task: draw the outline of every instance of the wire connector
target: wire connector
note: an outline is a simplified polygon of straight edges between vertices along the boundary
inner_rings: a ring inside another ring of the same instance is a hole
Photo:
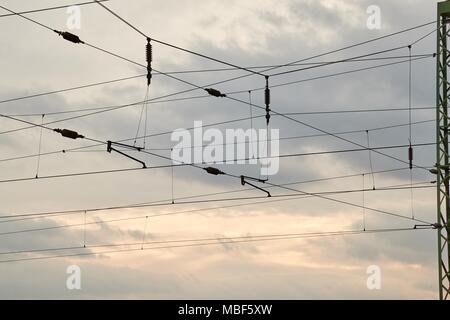
[[[212,88],[205,88],[204,90],[210,95],[216,97],[226,97],[226,94],[221,93],[220,91]]]
[[[54,32],[61,36],[66,40],[72,42],[76,44],[80,44],[78,43],[84,44],[84,42],[76,35],[69,32],[63,32],[56,30],[54,30]]]
[[[66,129],[61,129],[57,128],[59,129],[53,129],[53,131],[54,131],[61,134],[64,137],[72,139],[82,138],[86,138],[82,135],[81,135],[75,131],[70,130]]]

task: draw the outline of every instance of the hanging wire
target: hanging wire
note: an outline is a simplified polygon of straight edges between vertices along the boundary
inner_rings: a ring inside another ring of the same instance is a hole
[[[43,132],[43,127],[45,114],[42,114],[41,121],[40,134],[38,150],[37,165],[36,170],[36,174],[35,178],[38,178],[39,176],[40,163],[41,153],[42,140]]]
[[[375,184],[374,172],[373,168],[372,155],[372,150],[370,148],[370,143],[369,130],[366,130],[367,141],[367,145],[369,156],[369,160],[371,173],[372,177],[373,189],[374,191],[376,189]]]
[[[145,150],[146,146],[146,137],[148,133],[147,131],[148,115],[148,103],[146,103],[145,108],[145,113],[144,130],[143,147]],[[146,101],[148,97],[148,90],[147,92],[147,96]]]
[[[362,202],[363,220],[363,231],[366,231],[366,220],[365,203],[365,175],[363,172],[362,177],[362,187],[363,185],[362,192]]]
[[[144,248],[144,245],[146,237],[147,226],[148,220],[148,216],[145,217],[145,222],[143,236],[141,246],[141,250],[145,249]]]
[[[140,130],[143,116],[144,116],[144,111],[148,103],[149,86],[147,89],[144,101],[143,101],[140,115],[138,124],[134,141],[133,146],[137,146],[136,145]],[[144,139],[144,144],[145,142],[145,137]],[[146,136],[146,134],[143,135]]]
[[[174,166],[171,166],[171,190],[172,204],[175,204],[174,191]],[[173,152],[173,148],[171,148],[171,153]]]
[[[254,144],[253,127],[253,114],[252,95],[252,91],[250,90],[248,91],[249,99],[249,103],[250,121],[250,128],[251,132],[250,151],[252,155],[252,159],[254,159],[253,144]]]
[[[85,209],[84,214],[84,219],[83,234],[83,247],[86,248],[86,220],[87,212]]]
[[[412,187],[413,183],[413,158],[412,135],[412,46],[410,46],[412,45],[408,46],[409,52],[409,145],[408,156],[409,160],[410,176],[410,184]],[[413,198],[414,196],[412,188],[410,192],[410,196],[411,214],[413,220],[414,218],[414,200]]]

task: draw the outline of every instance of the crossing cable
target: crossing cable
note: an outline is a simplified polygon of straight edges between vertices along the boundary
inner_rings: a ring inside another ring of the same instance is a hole
[[[106,220],[98,220],[90,222],[60,225],[46,227],[21,229],[3,232],[0,232],[0,236],[5,236],[21,234],[33,232],[38,232],[70,228],[81,227],[85,229],[86,225],[95,225],[146,219],[177,215],[189,213],[195,213],[213,211],[217,210],[234,208],[243,206],[263,204],[284,202],[325,195],[334,195],[364,192],[369,191],[376,191],[369,189],[358,189],[354,190],[327,191],[308,194],[299,196],[293,193],[274,195],[273,198],[279,198],[276,200],[249,202],[230,205],[186,210],[162,213],[158,213],[150,215],[129,217],[122,217]],[[382,210],[380,210],[364,206],[358,206],[361,208],[386,215],[409,220],[414,220],[410,217]],[[228,198],[226,199],[214,199],[210,202],[236,201],[262,199],[267,199],[267,197],[253,196],[255,197]],[[399,187],[388,187],[378,190],[379,191],[406,190],[410,188],[409,186],[400,185]],[[432,188],[434,186],[418,186],[413,188],[419,189]],[[208,200],[204,200],[191,203],[209,203]],[[416,220],[431,226],[433,224],[420,220]]]
[[[340,49],[334,50],[324,54],[318,55],[308,58],[294,62],[292,63],[297,63],[328,54],[348,49],[349,48],[354,47],[394,35],[416,29],[426,25],[431,24],[430,22],[426,24],[422,25],[384,36],[370,40],[346,47]],[[118,55],[111,52],[95,46],[84,42],[80,40],[76,35],[69,34],[72,42],[81,43],[96,49],[103,52],[124,60],[129,62],[146,68],[146,66],[142,65],[124,57]],[[57,31],[34,20],[28,18],[19,14],[19,16],[24,18],[39,25],[43,26],[56,32],[63,36],[63,33]],[[214,85],[231,81],[242,78],[241,76],[236,78],[228,79],[227,80],[218,82],[210,85]],[[183,93],[190,92],[197,89],[202,89],[204,88],[196,85],[196,89],[185,90]],[[170,77],[185,83],[190,84],[183,80],[179,79],[175,77]],[[6,10],[16,14],[15,12],[1,6],[0,7]],[[73,40],[74,37],[76,41],[72,41]]]
[[[177,248],[198,247],[202,246],[217,245],[270,241],[289,240],[307,238],[317,238],[331,236],[336,236],[355,235],[381,233],[427,230],[432,228],[416,228],[377,229],[364,231],[358,230],[308,233],[298,234],[297,235],[291,234],[278,235],[273,237],[267,236],[240,236],[242,237],[211,238],[211,241],[207,240],[194,239],[186,240],[175,240],[167,241],[164,243],[176,242],[180,243],[187,242],[196,242],[193,243],[152,247],[124,249],[106,250],[95,252],[86,252],[34,257],[0,260],[0,263],[6,263],[63,258],[88,256],[93,255],[130,252],[135,252],[145,250],[157,250]],[[64,248],[56,248],[42,249],[45,251],[59,251],[64,250],[85,249],[80,247],[68,247]],[[133,246],[138,246],[139,244],[120,244],[98,245],[95,247],[110,247]],[[5,254],[24,253],[34,253],[29,249],[28,252],[20,252],[18,251]],[[155,244],[159,242],[154,241],[153,242],[149,242],[146,244]],[[198,241],[206,241],[204,242],[197,243]],[[40,251],[38,250],[34,250],[35,253]],[[159,241],[160,244],[165,242]]]
[[[275,111],[272,111],[273,113],[281,116],[285,118],[303,125],[315,130],[325,133],[329,134],[329,135],[341,140],[355,145],[361,147],[367,148],[360,144],[351,140],[335,135],[317,127],[309,124],[303,121],[298,120]],[[202,87],[185,80],[170,75],[164,74],[168,77],[194,87],[198,89],[205,89]],[[405,161],[396,157],[383,153],[375,149],[374,152],[397,161],[405,163]],[[243,101],[243,100],[227,96],[224,97],[237,102],[242,103],[247,105],[247,102]],[[104,49],[95,47],[103,52],[108,53],[114,56],[121,57]],[[266,110],[268,108],[254,104],[255,107]],[[144,65],[137,63],[125,58],[120,57],[131,62],[137,64],[146,68]],[[427,171],[429,169],[415,165],[414,166],[422,169]]]
[[[376,69],[389,66],[397,65],[409,62],[409,59],[400,61],[394,62],[367,67],[346,71],[334,73],[329,74],[321,76],[317,76],[304,79],[291,81],[278,84],[269,86],[271,89],[276,88],[302,83],[318,80],[349,74],[370,70]],[[432,57],[434,58],[436,56],[434,53],[423,57],[412,59],[412,61],[417,61]],[[247,90],[239,90],[237,91],[227,92],[226,95],[233,95],[243,93]],[[260,87],[256,88],[252,88],[251,91],[261,91],[265,89],[264,87]]]
[[[180,197],[176,198],[174,203],[173,199],[165,199],[149,202],[130,204],[118,206],[102,207],[83,209],[59,211],[44,212],[21,214],[14,214],[6,216],[0,216],[0,224],[2,219],[23,218],[35,218],[70,214],[74,214],[85,211],[91,212],[100,211],[104,211],[120,209],[144,207],[155,205],[153,206],[161,206],[168,205],[167,201],[171,201],[170,204],[179,204],[178,200],[188,200],[221,195],[236,193],[240,193],[253,190],[252,188],[240,189],[195,195]],[[282,184],[285,186],[289,186],[301,184],[306,184],[331,181],[334,180],[353,178],[361,175],[361,173],[351,174],[329,177],[298,181]],[[373,173],[379,174],[399,172],[407,170],[407,168],[397,168],[393,169],[381,170]],[[9,222],[20,221],[16,219],[17,220],[4,220],[4,222]],[[275,187],[269,186],[265,188],[270,189]],[[367,172],[362,174],[368,174]]]
[[[18,15],[23,15],[27,14],[34,13],[49,11],[67,8],[75,6],[83,6],[87,5],[94,4],[97,2],[95,1],[88,1],[90,2],[85,2],[69,4],[65,5],[56,6],[43,8],[30,10],[13,13],[4,14],[0,15],[0,18]],[[110,0],[99,0],[99,2],[105,2]]]
[[[372,53],[356,56],[344,59],[312,66],[291,70],[281,72],[272,74],[270,76],[272,77],[289,74],[313,69],[325,66],[328,66],[340,63],[352,61],[353,59],[357,59],[364,58],[371,56],[400,50],[409,47],[404,45],[402,46],[396,47],[389,49],[379,51]]]
[[[412,30],[423,26],[425,25],[421,25],[421,26],[410,28],[403,31],[384,36],[347,47],[335,50],[325,54],[319,55],[320,56],[336,52],[343,50],[363,44],[378,40],[383,38],[404,32]],[[129,62],[146,68],[147,67],[143,65],[135,62],[106,50],[100,48],[84,42],[78,39],[78,43],[82,43],[93,48],[111,55]],[[240,77],[236,78],[228,79],[224,81],[217,82],[210,85],[214,85],[231,81],[242,78]],[[24,16],[18,15],[24,18],[39,25],[44,25]],[[309,60],[313,58],[319,56],[313,56],[315,57],[308,58],[294,62],[297,63],[303,61]],[[183,93],[189,92],[195,90],[194,88],[189,90],[185,90]],[[14,13],[14,12],[4,7],[0,6],[6,10]],[[202,87],[197,86],[196,89],[202,89]],[[48,29],[52,29],[49,26],[44,26]],[[183,81],[179,79],[173,78],[181,81]],[[72,35],[77,38],[79,37]]]
[[[41,176],[36,179],[35,177],[17,178],[0,180],[0,184],[5,183],[23,182],[28,181],[45,180],[59,178],[65,178],[79,176],[93,175],[126,172],[141,170],[149,170],[191,166],[195,167],[199,169],[204,169],[201,165],[205,165],[205,161],[200,163],[185,163],[164,165],[152,166],[148,166],[144,168],[130,168],[110,170],[88,171],[89,172],[70,173],[54,175]],[[286,158],[308,156],[315,156],[320,155],[367,151],[367,148],[361,148],[357,149],[353,149],[337,150],[303,153],[282,154],[276,157],[272,156],[260,157],[260,159],[282,158]],[[391,146],[373,147],[369,149],[375,151],[381,149],[391,149],[406,148],[410,145],[398,145],[396,146]],[[141,149],[140,152],[153,156],[172,161],[170,157],[163,156],[147,150]],[[240,161],[248,161],[252,159],[248,157],[247,158],[231,159],[235,162]],[[435,143],[424,143],[422,144],[417,144],[414,146],[422,146],[422,147],[435,145]],[[225,164],[227,160],[217,161],[210,164]]]
[[[333,133],[310,124],[304,121],[299,120],[278,112],[276,111],[272,111],[273,113],[278,115],[282,117],[305,126],[333,137],[343,141],[365,149],[366,150],[371,150],[378,154],[396,161],[408,164],[409,163],[401,159],[374,149],[369,148],[361,144],[346,138],[341,137]],[[248,103],[242,100],[232,97],[227,96],[226,98],[230,99],[237,102],[246,104]],[[428,171],[429,169],[418,165],[414,165],[414,167],[422,169]],[[265,110],[265,107],[259,105],[253,104],[256,107]]]
[[[98,4],[114,16],[126,24],[145,38],[157,43],[182,51],[216,62],[222,64],[235,68],[242,70],[255,75],[266,76],[259,72],[232,64],[209,56],[192,51],[163,41],[154,38],[147,35],[109,8],[100,2],[95,0]]]
[[[176,99],[160,100],[164,98],[196,90],[197,89],[190,89],[179,92],[150,99],[146,101],[141,101],[117,106],[90,108],[86,108],[75,110],[56,112],[46,112],[47,115],[63,114],[68,113],[80,112],[95,111],[91,113],[60,119],[46,124],[49,124],[59,122],[70,121],[69,120],[81,118],[117,110],[128,107],[140,105],[145,102],[149,103],[149,104],[165,102],[182,101],[201,98],[208,98],[209,95],[190,97]],[[407,60],[399,62],[387,64],[366,68],[348,71],[330,75],[317,77],[295,81],[280,84],[272,86],[272,88],[301,83],[303,82],[321,79],[331,76],[333,76],[357,72],[380,67],[407,62]],[[5,134],[33,128],[32,126],[20,128],[0,132],[0,134]],[[229,95],[241,93],[245,91],[235,91],[226,94]],[[23,114],[21,115],[13,115],[16,116],[32,116],[37,114]],[[264,90],[264,88],[254,88],[253,91]],[[315,114],[310,112],[308,113],[301,113],[304,114]],[[340,111],[335,111],[334,113],[338,113]],[[349,113],[354,111],[345,111]],[[418,110],[420,108],[414,108]]]
[[[416,221],[427,224],[428,225],[432,225],[434,224],[423,220],[415,219],[410,218],[412,217],[401,215],[386,211],[373,208],[371,208],[346,201],[328,197],[318,194],[314,196],[322,199],[327,200],[341,204],[343,204],[354,207],[362,209],[364,208],[371,211],[399,218]],[[301,190],[288,187],[280,185],[274,184],[270,182],[266,182],[266,184],[273,186],[278,187],[282,189],[288,190],[300,193],[306,195],[313,195],[313,193],[306,192]]]
[[[83,89],[98,86],[119,82],[141,78],[146,76],[148,74],[142,74],[140,75],[118,78],[106,81],[99,82],[67,88],[44,92],[23,96],[11,98],[4,100],[0,100],[0,104],[13,102],[28,99],[49,95],[61,93]],[[167,71],[166,74],[182,74],[214,72],[237,70],[234,68],[225,68],[221,69],[202,69],[196,70],[174,71]],[[371,61],[394,59],[408,58],[410,56],[391,56],[389,57],[361,59],[355,59],[348,62]],[[48,112],[45,114],[49,115],[74,112],[80,112],[93,109],[79,109],[79,110],[55,112]],[[412,58],[425,58],[433,56],[435,54],[422,54],[418,55],[413,55]],[[305,65],[329,63],[330,62],[310,62],[312,63],[296,64],[294,65]],[[274,66],[252,67],[247,67],[254,69],[259,68],[276,67],[281,65],[276,65]],[[41,114],[34,114],[20,115],[23,116],[37,116]],[[155,73],[152,75],[160,75],[159,73]],[[209,84],[208,87],[215,84]],[[210,97],[206,95],[202,97]]]
[[[77,36],[66,32],[59,32],[43,24],[22,15],[18,15],[21,17],[35,23],[48,29],[56,32],[63,36],[65,39],[75,43],[81,43],[96,49],[127,61],[138,65],[143,66],[143,65],[135,62],[129,59],[125,58],[106,50],[84,42],[80,40]],[[283,117],[289,119],[319,131],[324,131],[325,134],[327,132],[323,130],[300,121],[286,116]],[[189,82],[170,75],[165,75],[174,79],[197,88],[202,89],[204,88]],[[361,145],[353,141],[341,137],[335,136],[339,139],[346,141],[355,145],[361,146]],[[381,154],[387,157],[403,162],[403,160],[397,158],[392,156],[381,153],[381,152],[377,151],[377,153]],[[234,100],[238,102],[245,103],[244,101],[235,98],[227,97],[228,98]],[[17,13],[4,7],[0,6],[2,8],[13,13]],[[253,73],[262,75],[261,73],[251,72]],[[105,5],[98,3],[102,6]],[[236,68],[237,66],[232,65]],[[421,168],[426,170],[426,168]],[[267,79],[267,76],[264,77]],[[275,112],[273,113],[280,114]]]
[[[2,114],[0,114],[0,117],[2,117],[15,121],[24,123],[29,124],[33,127],[40,127],[41,129],[45,129],[54,132],[60,133],[62,136],[74,139],[78,139],[78,138],[93,142],[96,142],[102,144],[107,144],[104,142],[99,140],[86,137],[77,133],[77,132],[65,129],[55,129],[45,126],[47,125],[38,124],[25,120],[17,118]],[[39,155],[40,157],[40,152]]]
[[[298,120],[282,114],[275,111],[271,111],[275,114],[281,115],[283,117],[303,125],[324,133],[328,133],[329,135],[346,142],[362,147],[365,147],[360,144],[351,140],[335,135],[317,127],[309,124],[303,121]],[[202,87],[185,80],[170,75],[164,74],[168,77],[194,87],[198,89],[205,89]],[[147,67],[143,65],[122,57],[103,49],[95,47],[97,49],[104,52],[112,55],[126,60],[146,68]],[[375,150],[375,152],[379,154],[397,161],[404,162],[405,161],[396,157],[383,153],[379,151]],[[233,97],[226,96],[224,97],[234,101],[242,103],[247,104],[247,102]],[[256,105],[254,106],[262,109],[267,110],[267,107],[263,107]],[[427,171],[429,169],[415,165],[417,167]],[[94,46],[87,44],[89,46],[94,47]]]
[[[117,218],[108,220],[97,220],[92,222],[60,225],[48,227],[22,229],[5,232],[0,233],[0,236],[6,236],[34,232],[38,232],[70,228],[83,227],[85,234],[86,225],[94,225],[129,221],[169,216],[191,213],[196,213],[208,211],[235,208],[239,207],[272,203],[277,203],[314,197],[317,195],[335,195],[373,191],[372,189],[364,189],[360,190],[351,190],[329,191],[317,193],[313,195],[305,195],[299,196],[295,194],[280,194],[272,197],[278,199],[276,200],[249,202],[237,204],[179,211],[160,213],[145,216]],[[215,202],[241,201],[259,199],[257,200],[267,199],[267,197],[256,196],[252,197],[230,198],[208,200],[188,201],[176,204],[199,204]],[[409,217],[389,212],[371,208],[367,208],[368,210],[400,218],[414,220]],[[139,205],[124,207],[120,207],[128,209],[133,208],[155,207],[169,204],[157,204]],[[405,190],[409,188],[409,185],[403,188],[401,184],[399,187],[387,187],[376,191],[382,191]],[[32,218],[22,218],[11,220],[5,220],[0,223],[8,223],[29,220]],[[433,186],[419,185],[424,183],[418,183],[416,189],[422,189],[433,188]],[[51,217],[61,216],[62,214],[58,214]],[[106,210],[116,210],[116,208]],[[427,223],[427,226],[432,224]],[[67,213],[63,215],[69,215]]]
[[[3,162],[13,161],[43,156],[72,152],[87,152],[89,148],[103,145],[103,143],[97,144],[80,147],[73,148],[60,150],[38,154],[22,156],[0,159],[0,163]],[[311,135],[306,135],[291,137],[283,137],[279,139],[281,140],[296,139],[311,138],[315,137],[328,136],[327,134],[313,134]],[[369,131],[375,131],[401,127],[409,125],[410,124],[399,124],[397,125],[386,126],[375,128],[369,129]],[[335,132],[333,133],[339,135],[357,133],[362,132],[366,132],[366,130],[352,130],[348,131]],[[145,136],[148,137],[153,137],[172,133],[170,132],[164,132]],[[415,124],[430,123],[436,120],[425,120],[412,123]],[[244,118],[242,119],[231,120],[227,123],[248,120],[248,118]],[[161,148],[159,149],[149,149],[156,151],[168,150],[170,148]],[[221,123],[215,123],[211,124],[204,125],[204,127],[214,126]],[[124,142],[132,140],[130,139],[123,139],[118,142]],[[91,150],[97,152],[101,151],[105,151],[103,150]],[[194,128],[189,128],[186,130],[191,130]],[[263,115],[259,116],[263,118]]]

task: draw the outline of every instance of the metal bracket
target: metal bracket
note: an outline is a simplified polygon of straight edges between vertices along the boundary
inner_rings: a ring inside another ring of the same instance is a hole
[[[146,164],[142,161],[127,154],[119,150],[112,147],[114,145],[139,151],[143,150],[142,149],[141,147],[137,147],[120,143],[117,142],[107,141],[107,152],[110,153],[113,151],[114,151],[124,156],[142,164],[143,166],[143,168],[147,168]]]
[[[264,183],[269,180],[268,179],[262,180],[264,179],[259,179],[242,175],[240,176],[241,180],[241,185],[244,186],[247,184],[257,189],[266,193],[267,193],[268,197],[271,197],[271,193],[266,190],[254,184],[247,181],[245,179],[250,180],[262,183]]]

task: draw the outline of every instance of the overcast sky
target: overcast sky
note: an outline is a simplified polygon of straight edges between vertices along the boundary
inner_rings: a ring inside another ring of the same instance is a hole
[[[341,299],[437,298],[437,232],[425,230],[298,239],[150,250],[53,259],[0,263],[0,298],[91,298],[202,299],[208,298]],[[105,4],[152,37],[241,66],[264,66],[295,61],[436,20],[436,1],[283,0],[241,1],[196,0],[132,1],[111,0]],[[315,197],[269,202],[265,199],[205,203],[87,212],[87,222],[98,222],[84,227],[84,213],[0,223],[0,252],[80,246],[86,237],[86,250],[0,255],[0,260],[50,256],[56,254],[98,251],[88,246],[143,241],[158,241],[274,234],[359,230],[363,229],[363,209]],[[92,145],[90,141],[65,139],[53,132],[35,128],[7,133],[2,131],[28,126],[2,117],[0,121],[0,215],[109,207],[168,200],[175,198],[237,190],[242,192],[198,198],[202,201],[227,197],[257,197],[265,194],[257,190],[245,191],[239,180],[221,176],[212,176],[194,168],[161,169],[14,182],[2,180],[35,177],[38,164],[37,157],[8,161],[1,160],[37,154],[41,143],[41,153]],[[71,44],[54,33],[16,16],[0,17],[0,100],[145,74],[145,69],[82,45]],[[271,109],[281,113],[369,109],[408,108],[408,62],[389,66],[289,85],[272,89]],[[105,85],[0,104],[0,112],[36,123],[54,121],[87,112],[49,115],[53,112],[124,105],[144,100],[147,90],[145,77]],[[299,190],[311,192],[362,189],[364,173],[371,172],[368,151],[280,159],[280,172],[269,180],[279,184],[356,174],[353,178],[294,185]],[[376,128],[409,124],[408,111],[294,115],[294,118],[328,132],[358,131],[341,136],[366,146],[368,129],[371,147],[409,144],[408,126],[371,131]],[[192,127],[197,120],[206,124],[250,117],[250,106],[229,99],[201,98],[148,104],[147,135]],[[81,6],[81,29],[69,30],[88,43],[145,64],[145,39],[98,5]],[[49,125],[53,128],[67,128],[102,141],[135,138],[141,112],[141,104]],[[103,146],[40,157],[38,176],[114,169],[139,168],[139,164],[117,154],[108,154]],[[313,62],[331,61],[396,48],[377,57],[408,56],[407,45],[434,31],[434,23],[413,31],[308,61]],[[411,217],[411,190],[359,192],[328,197],[345,201],[370,207]],[[153,68],[164,72],[223,68],[223,65],[154,43]],[[412,62],[412,104],[414,108],[435,106],[435,60],[429,57]],[[299,139],[287,139],[280,141],[280,154],[352,149],[356,146],[328,135]],[[319,77],[406,59],[343,63],[271,78],[271,85]],[[412,112],[412,142],[416,144],[435,142],[433,109]],[[435,188],[413,190],[414,216],[422,220],[435,222]],[[244,91],[232,96],[248,102],[248,90],[264,87],[264,78],[256,75],[215,86],[221,92]],[[412,228],[415,222],[366,210],[366,229]],[[200,87],[247,73],[237,70],[175,75]],[[273,116],[270,124],[284,138],[321,133],[286,118]],[[193,87],[161,75],[154,75],[148,97],[154,98]],[[55,29],[67,30],[68,13],[63,9],[27,15]],[[375,175],[376,188],[410,184],[409,169]],[[72,3],[65,1],[2,0],[0,5],[18,11]],[[168,134],[146,139],[146,147],[168,157],[174,144]],[[407,164],[373,152],[373,171],[407,168]],[[82,290],[66,290],[66,267],[76,263],[82,270]],[[414,159],[417,166],[430,167],[435,163],[433,145],[414,148]],[[222,165],[218,168],[234,175],[258,176],[258,165]],[[373,264],[381,267],[382,289],[368,290],[366,269]],[[435,53],[435,32],[412,47],[412,55]],[[367,27],[368,7],[376,4],[381,10],[381,29],[372,31]],[[435,178],[422,169],[413,169],[413,183],[430,182]],[[132,153],[152,167],[171,163],[150,155]],[[54,227],[68,224],[82,224],[76,227],[3,235],[16,230]],[[212,126],[217,129],[250,128],[250,120]],[[407,148],[382,150],[387,154],[407,161]],[[199,97],[206,94],[199,89],[173,98]],[[263,105],[263,91],[252,92],[253,103]],[[264,117],[253,119],[254,128],[265,128]],[[372,188],[372,175],[364,175],[365,188]],[[131,217],[140,219],[106,223],[101,221]],[[273,196],[294,192],[273,188]],[[144,217],[162,213],[178,213],[148,219]],[[252,116],[264,115],[263,111],[253,107]],[[197,208],[206,210],[180,214]],[[241,205],[220,209],[214,207]]]

